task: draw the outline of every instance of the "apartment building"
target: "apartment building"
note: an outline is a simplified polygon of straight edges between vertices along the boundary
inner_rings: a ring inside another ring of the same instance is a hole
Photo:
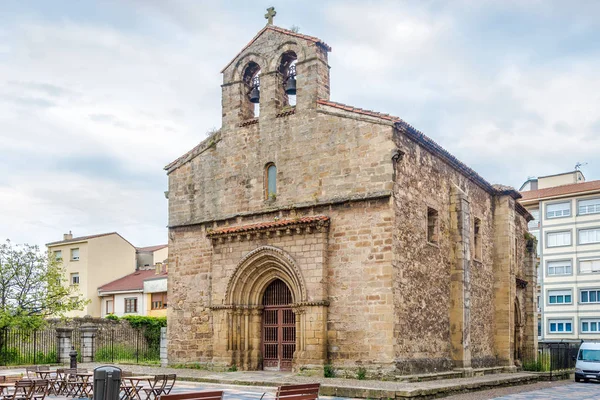
[[[66,314],[67,317],[82,317],[88,315],[99,318],[101,314],[101,301],[97,294],[98,287],[136,270],[136,248],[131,243],[115,232],[76,237],[70,232],[63,236],[63,240],[46,244],[48,251],[64,264],[69,284],[78,286],[80,293],[91,302],[82,311],[73,311]]]
[[[538,334],[540,342],[572,341],[600,339],[600,180],[586,181],[580,170],[566,173],[530,179],[525,182],[520,190],[523,197],[519,202],[536,218],[528,224],[530,233],[537,237],[539,262],[538,275]]]
[[[134,272],[99,287],[98,290],[98,295],[101,300],[101,317],[111,314],[119,316],[132,315],[157,316],[166,316],[168,303],[167,296],[167,264],[157,263],[153,269],[137,270]]]

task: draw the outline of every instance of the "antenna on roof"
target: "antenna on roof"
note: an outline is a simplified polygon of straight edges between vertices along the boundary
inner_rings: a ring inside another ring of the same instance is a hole
[[[577,162],[575,166],[575,170],[581,170],[581,167],[585,166],[589,163],[585,162],[581,163],[582,162]]]

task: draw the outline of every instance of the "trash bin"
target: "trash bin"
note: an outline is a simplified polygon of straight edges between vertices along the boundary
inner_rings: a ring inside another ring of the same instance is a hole
[[[119,400],[121,377],[121,369],[113,366],[101,366],[94,370],[93,400]]]

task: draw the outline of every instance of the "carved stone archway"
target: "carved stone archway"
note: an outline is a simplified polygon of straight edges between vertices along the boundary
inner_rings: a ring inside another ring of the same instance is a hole
[[[214,364],[235,365],[242,370],[262,370],[262,345],[261,347],[263,308],[262,301],[265,290],[274,280],[281,280],[286,284],[292,295],[292,308],[295,314],[296,324],[296,350],[294,354],[294,364],[298,361],[303,364],[315,364],[313,358],[317,357],[317,365],[325,363],[326,349],[326,341],[321,342],[317,351],[306,351],[306,332],[314,329],[314,321],[325,321],[327,302],[308,302],[307,289],[301,271],[293,257],[281,249],[273,246],[261,246],[248,253],[239,261],[228,282],[225,297],[225,304],[211,307],[213,311],[214,335],[213,360]]]

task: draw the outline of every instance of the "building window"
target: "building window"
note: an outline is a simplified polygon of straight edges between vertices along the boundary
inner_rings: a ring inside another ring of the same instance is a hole
[[[529,210],[530,214],[535,218],[533,220],[528,222],[528,229],[531,230],[535,230],[539,229],[539,210],[537,209],[533,210]]]
[[[439,239],[439,224],[438,211],[432,208],[427,208],[427,239],[429,243],[438,243]]]
[[[477,260],[482,260],[482,240],[481,225],[481,221],[480,219],[475,217],[474,220],[474,225],[473,229],[474,235],[474,258]]]
[[[563,202],[565,203],[560,203],[548,204],[546,207],[546,218],[548,219],[564,217],[567,217],[571,215],[571,202]]]
[[[600,259],[592,259],[588,260],[580,260],[579,263],[579,273],[583,274],[592,273],[600,273]]]
[[[549,291],[548,292],[548,300],[549,304],[571,304],[572,302],[572,294],[570,290],[561,290],[563,291],[555,290],[551,290]]]
[[[537,333],[538,337],[541,337],[542,335],[542,322],[540,318],[538,318],[537,323]]]
[[[137,298],[126,298],[125,301],[125,313],[137,313]]]
[[[77,273],[71,273],[70,275],[70,279],[71,285],[77,285],[80,283],[79,274]]]
[[[79,260],[79,248],[74,248],[70,250],[71,254],[71,259],[72,261],[76,261]]]
[[[552,333],[572,333],[572,321],[570,320],[549,320],[549,332]]]
[[[547,238],[546,242],[548,248],[552,247],[571,246],[571,231],[563,231],[561,232],[555,232],[547,233]]]
[[[151,296],[151,309],[154,310],[166,309],[167,307],[167,292],[162,292],[158,293],[152,293]]]
[[[578,211],[579,215],[583,215],[594,214],[600,213],[600,198],[594,198],[596,199],[580,200],[578,202]]]
[[[582,304],[599,303],[600,303],[600,289],[593,289],[589,290],[581,290],[580,293],[580,300]]]
[[[579,244],[583,244],[600,243],[600,228],[593,228],[591,229],[583,229],[579,230]]]
[[[277,173],[277,169],[274,163],[270,163],[266,165],[265,173],[266,177],[265,194],[267,200],[275,200],[277,195],[276,177]]]
[[[113,300],[106,300],[106,314],[112,314],[114,311],[114,304]]]
[[[551,276],[572,275],[572,264],[570,260],[566,260],[562,261],[547,261],[547,276]]]
[[[54,257],[56,261],[62,261],[62,252],[61,250],[57,250],[53,252],[54,256]]]
[[[582,319],[581,322],[581,332],[584,333],[599,333],[600,331],[600,319]]]

